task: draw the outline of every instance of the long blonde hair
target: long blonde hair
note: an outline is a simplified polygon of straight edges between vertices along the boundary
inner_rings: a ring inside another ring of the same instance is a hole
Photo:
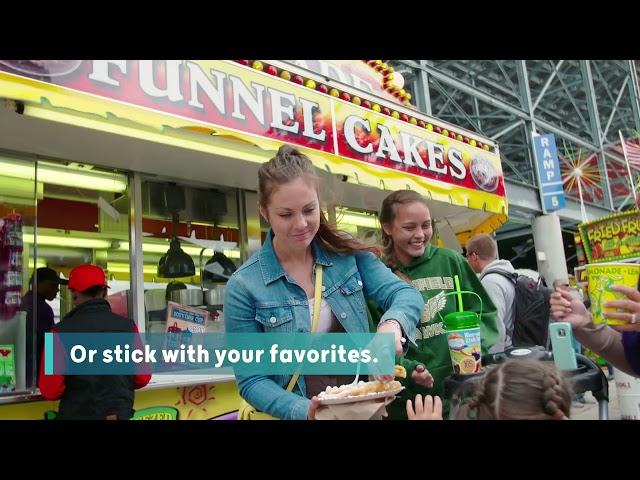
[[[572,397],[572,389],[570,383],[551,361],[510,360],[488,370],[474,397],[463,404],[456,415],[456,419],[468,419],[471,412],[475,412],[475,418],[481,420],[548,420],[569,417]]]
[[[303,178],[311,181],[319,199],[319,178],[309,158],[291,145],[286,144],[281,146],[275,156],[267,162],[261,165],[258,174],[258,200],[261,206],[266,207],[275,186],[285,184],[297,178]],[[320,226],[315,238],[328,250],[335,253],[347,253],[352,254],[359,251],[370,251],[377,253],[376,248],[368,246],[352,237],[347,233],[339,230],[328,222],[322,210],[320,208]]]

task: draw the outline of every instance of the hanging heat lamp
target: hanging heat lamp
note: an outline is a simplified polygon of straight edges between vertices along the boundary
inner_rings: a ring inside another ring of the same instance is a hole
[[[185,202],[183,189],[175,184],[172,183],[167,185],[165,192],[165,203],[172,216],[172,235],[169,249],[161,258],[158,265],[157,273],[159,277],[166,278],[171,278],[190,277],[195,275],[195,265],[192,258],[181,248],[180,243],[177,237],[177,230],[179,223],[179,211],[183,209]]]
[[[215,251],[213,256],[208,260],[203,269],[203,281],[208,282],[226,282],[235,271],[236,267],[232,260],[227,257],[221,252]]]
[[[190,277],[195,275],[195,265],[191,257],[181,248],[180,243],[177,237],[173,236],[171,240],[169,249],[160,259],[157,272],[158,276],[164,278],[173,278]]]

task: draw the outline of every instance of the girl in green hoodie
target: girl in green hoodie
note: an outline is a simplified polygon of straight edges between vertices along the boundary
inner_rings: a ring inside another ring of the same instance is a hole
[[[390,194],[383,201],[379,217],[382,228],[385,263],[398,275],[414,285],[421,293],[425,301],[425,310],[417,328],[416,343],[410,345],[406,354],[399,362],[407,369],[407,377],[403,382],[405,389],[400,398],[387,407],[390,419],[407,419],[405,407],[406,399],[414,399],[417,394],[443,397],[444,379],[453,373],[443,321],[445,315],[456,310],[455,296],[444,294],[454,291],[454,276],[458,275],[462,290],[473,291],[482,298],[482,316],[480,320],[482,354],[486,354],[498,337],[498,329],[496,319],[496,310],[478,278],[463,256],[451,249],[435,247],[429,243],[433,233],[433,222],[425,199],[419,193],[409,190],[400,190]],[[464,309],[479,313],[480,305],[476,296],[464,295]],[[374,308],[371,312],[375,326],[380,313]],[[445,419],[448,412],[448,402],[445,402]]]

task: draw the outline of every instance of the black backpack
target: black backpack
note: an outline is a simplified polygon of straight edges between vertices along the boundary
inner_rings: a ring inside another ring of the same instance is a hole
[[[515,315],[512,336],[512,346],[532,346],[536,345],[548,347],[548,328],[550,320],[550,295],[554,290],[543,285],[541,281],[537,282],[528,276],[511,273],[496,269],[487,270],[486,275],[492,273],[498,274],[508,279],[515,285]]]

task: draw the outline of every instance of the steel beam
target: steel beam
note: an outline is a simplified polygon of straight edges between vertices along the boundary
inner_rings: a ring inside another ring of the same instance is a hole
[[[608,176],[608,172],[603,152],[602,135],[594,88],[593,87],[593,81],[589,61],[580,61],[581,71],[584,79],[587,102],[587,106],[589,111],[593,139],[599,144],[597,148],[601,171],[604,175],[604,191],[606,196],[605,200],[608,201],[611,210],[615,210]]]

